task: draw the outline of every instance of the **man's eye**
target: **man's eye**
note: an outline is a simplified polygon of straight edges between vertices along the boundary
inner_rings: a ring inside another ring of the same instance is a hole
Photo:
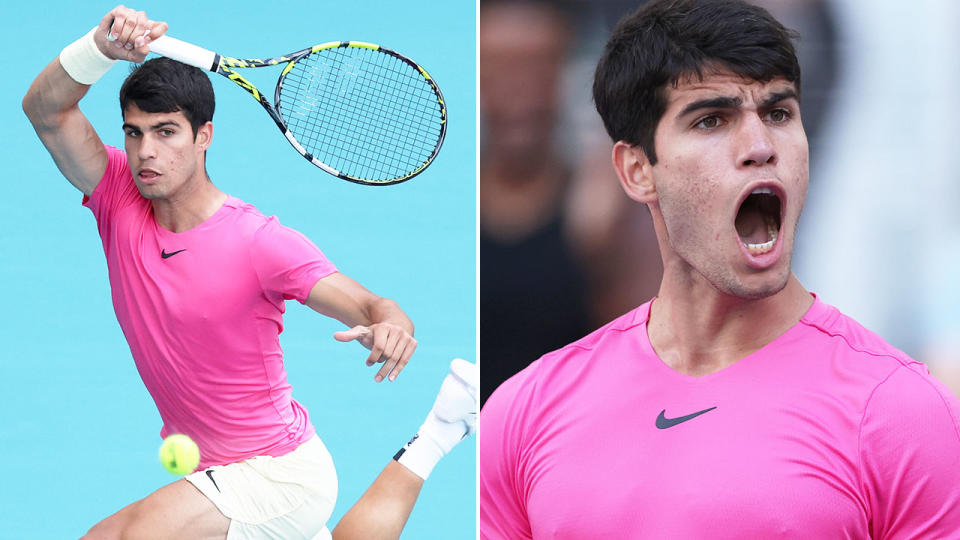
[[[696,123],[695,127],[702,129],[714,129],[720,126],[722,122],[719,116],[712,115],[703,118]]]
[[[174,134],[173,130],[165,129],[159,131],[162,136],[170,136]]]
[[[769,118],[771,122],[778,123],[782,123],[790,119],[790,114],[788,110],[782,109],[775,109],[769,113]]]

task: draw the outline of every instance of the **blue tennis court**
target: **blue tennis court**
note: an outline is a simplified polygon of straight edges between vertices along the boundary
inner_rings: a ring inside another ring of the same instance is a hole
[[[338,343],[331,335],[343,325],[289,301],[281,342],[295,399],[304,404],[335,461],[341,489],[330,527],[346,512],[422,422],[453,356],[476,361],[476,182],[475,5],[471,2],[361,0],[352,3],[146,1],[126,4],[170,24],[169,34],[236,57],[276,56],[329,40],[358,40],[380,44],[414,58],[437,80],[448,105],[449,125],[444,146],[433,165],[412,181],[389,187],[360,186],[331,177],[298,156],[252,97],[221,77],[210,74],[217,96],[214,141],[206,159],[215,185],[307,235],[344,272],[378,294],[396,300],[416,323],[417,352],[396,383],[374,383],[375,371],[363,365],[368,352],[356,343]],[[157,458],[161,420],[139,377],[112,309],[105,261],[92,213],[80,205],[81,195],[60,174],[19,107],[32,79],[68,44],[88,31],[113,5],[56,0],[39,7],[24,3],[2,7],[4,49],[15,53],[7,64],[0,111],[7,136],[2,147],[5,187],[0,203],[1,282],[7,287],[0,322],[5,345],[0,370],[0,390],[5,399],[0,411],[0,455],[6,468],[0,502],[4,510],[0,538],[78,538],[101,519],[177,478],[164,471]],[[403,535],[407,539],[471,539],[475,537],[475,451],[473,438],[460,445],[438,465],[427,482]],[[128,68],[120,63],[92,88],[80,105],[106,144],[124,147],[117,93]],[[243,74],[271,96],[280,68],[267,68]]]

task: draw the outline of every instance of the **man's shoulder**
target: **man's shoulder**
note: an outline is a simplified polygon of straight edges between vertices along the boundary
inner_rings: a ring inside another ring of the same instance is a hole
[[[816,350],[832,364],[834,372],[844,372],[843,383],[858,385],[865,408],[876,410],[891,406],[901,410],[948,410],[955,426],[959,425],[960,407],[955,396],[939,381],[931,375],[926,365],[914,359],[836,308],[819,301],[800,322],[823,341],[818,344],[807,342],[808,350]]]
[[[646,324],[649,318],[650,301],[629,311],[583,337],[563,347],[545,354],[533,363],[543,365],[541,371],[544,376],[559,375],[568,369],[576,369],[575,364],[582,362],[591,362],[596,359],[609,357],[620,353],[623,345],[636,344],[637,340],[646,339]]]
[[[628,312],[589,334],[561,348],[545,354],[499,386],[488,401],[504,403],[524,402],[542,404],[548,402],[543,392],[565,394],[577,388],[583,379],[582,372],[586,369],[603,369],[603,362],[627,351],[632,355],[636,354],[637,344],[646,338],[646,324],[650,311],[648,302]]]
[[[812,333],[828,341],[838,353],[856,359],[882,359],[890,363],[891,367],[900,366],[910,369],[922,368],[922,364],[912,358],[906,353],[892,345],[881,337],[835,307],[817,298],[814,304],[799,322],[808,328]]]
[[[249,239],[260,242],[268,242],[280,231],[287,228],[281,225],[279,219],[275,216],[268,216],[261,212],[255,205],[233,196],[229,196],[224,204],[231,233]]]
[[[243,224],[259,236],[261,236],[265,239],[270,237],[271,235],[292,233],[301,234],[298,230],[283,224],[278,216],[265,214],[259,210],[256,206],[233,196],[229,196],[225,206],[229,207],[234,220]]]
[[[228,196],[223,206],[233,215],[235,219],[246,221],[258,226],[262,226],[269,219],[252,204],[233,196]]]

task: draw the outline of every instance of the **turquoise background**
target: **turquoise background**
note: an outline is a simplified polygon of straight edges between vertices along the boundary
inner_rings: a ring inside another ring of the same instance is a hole
[[[329,40],[366,40],[398,51],[420,62],[439,83],[449,107],[449,127],[444,147],[433,165],[412,181],[389,187],[362,187],[327,175],[297,155],[252,97],[222,77],[211,74],[217,97],[214,142],[208,154],[208,170],[217,186],[306,234],[346,273],[377,293],[397,300],[417,325],[418,352],[396,383],[375,383],[362,346],[335,342],[331,335],[343,326],[290,301],[282,341],[295,398],[305,405],[337,465],[341,492],[331,523],[336,523],[422,422],[453,356],[476,361],[475,132],[475,3],[360,0],[356,2],[228,2],[146,1],[131,5],[169,23],[171,35],[238,58],[276,56]],[[21,111],[20,102],[34,77],[69,43],[93,27],[114,5],[60,1],[2,6],[4,65],[0,116],[5,134],[2,155],[4,187],[0,203],[0,281],[4,286],[0,331],[4,344],[0,366],[0,456],[5,467],[0,495],[0,539],[77,538],[103,518],[175,479],[157,461],[161,420],[138,375],[112,310],[105,262],[92,214],[80,205],[81,196],[59,173]],[[468,439],[441,462],[428,480],[404,533],[404,539],[466,539],[475,537],[475,439]],[[123,147],[117,94],[128,68],[117,64],[86,96],[80,106],[107,144]],[[245,76],[271,96],[280,68],[244,70]]]

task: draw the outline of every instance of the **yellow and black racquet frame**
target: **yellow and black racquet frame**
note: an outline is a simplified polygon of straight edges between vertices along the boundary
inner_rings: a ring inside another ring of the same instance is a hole
[[[444,140],[447,123],[446,105],[437,83],[421,66],[401,54],[375,44],[357,41],[337,41],[324,43],[282,56],[264,59],[241,59],[227,56],[163,35],[149,45],[153,52],[226,77],[252,95],[270,115],[292,146],[311,163],[337,177],[360,184],[387,185],[402,182],[417,175],[433,162]],[[253,84],[238,73],[236,69],[266,67],[284,65],[276,86],[273,103]]]

